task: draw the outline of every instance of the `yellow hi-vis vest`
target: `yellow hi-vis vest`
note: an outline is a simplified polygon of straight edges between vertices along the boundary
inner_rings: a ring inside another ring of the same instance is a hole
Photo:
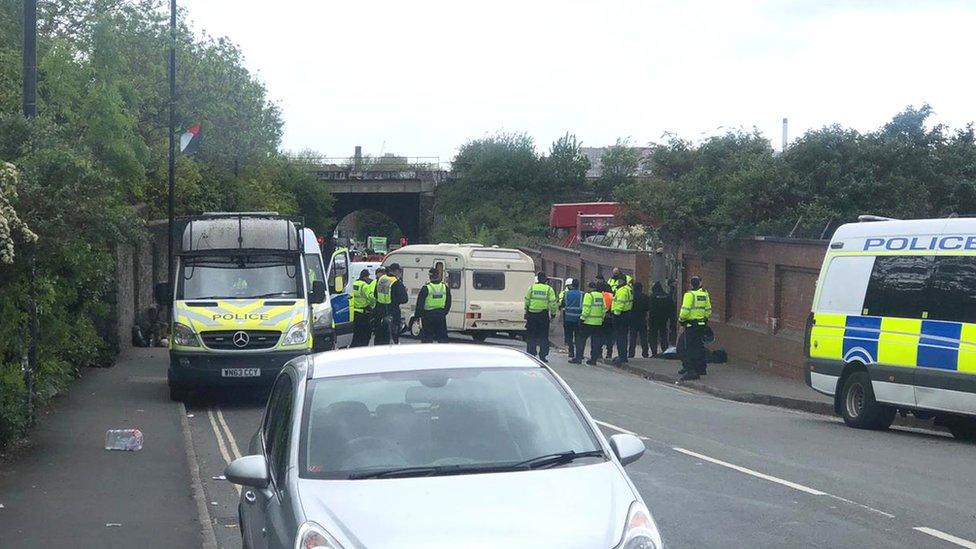
[[[611,288],[611,290],[616,290],[619,284],[616,278],[611,278],[606,282]],[[626,284],[629,285],[632,283],[632,275],[625,275]]]
[[[357,312],[362,312],[371,307],[372,306],[373,298],[369,291],[370,283],[360,279],[353,281],[352,304],[353,309]]]
[[[615,289],[612,302],[611,310],[613,314],[620,314],[632,310],[633,304],[633,293],[630,285],[626,284],[622,284]]]
[[[711,307],[709,293],[703,288],[686,292],[683,296],[682,304],[679,316],[679,321],[702,324],[710,318],[711,314]]]
[[[445,308],[447,300],[447,286],[443,283],[433,283],[431,282],[426,285],[428,292],[424,304],[424,311],[433,311]]]
[[[392,303],[392,285],[396,282],[397,278],[394,276],[388,274],[381,277],[378,281],[376,287],[376,300],[378,304],[384,305],[388,305]]]
[[[547,284],[536,282],[528,290],[525,297],[525,305],[528,312],[540,312],[548,310],[551,314],[555,314],[558,309],[558,304],[554,290]]]
[[[602,292],[596,291],[592,291],[584,294],[582,304],[581,322],[586,325],[595,326],[602,326],[604,321],[605,311],[605,306]]]

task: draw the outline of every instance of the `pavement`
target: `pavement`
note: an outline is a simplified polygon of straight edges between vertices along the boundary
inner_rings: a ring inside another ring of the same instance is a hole
[[[882,432],[849,429],[838,417],[748,402],[742,395],[768,395],[813,402],[824,400],[796,379],[778,378],[738,365],[711,365],[706,379],[676,385],[677,361],[636,359],[627,371],[603,365],[593,367],[568,364],[565,354],[554,352],[549,363],[573,389],[607,435],[626,431],[640,435],[648,448],[643,458],[626,469],[658,522],[668,547],[786,546],[833,547],[976,547],[976,515],[973,507],[976,479],[972,474],[976,445],[957,441],[942,433],[901,426]],[[0,466],[0,547],[33,547],[44,544],[101,547],[140,545],[147,547],[241,547],[237,516],[238,488],[221,478],[225,465],[248,451],[248,443],[260,424],[266,393],[261,391],[200,395],[183,408],[169,401],[165,389],[165,350],[140,350],[109,370],[89,370],[39,423],[32,447],[15,461]],[[105,428],[132,425],[144,429],[147,444],[140,453],[107,452],[101,448]],[[521,347],[515,341],[489,340],[491,344]],[[722,390],[735,401],[715,396]]]
[[[182,426],[182,406],[168,400],[165,372],[166,349],[137,349],[119,359],[113,368],[84,370],[82,377],[71,384],[66,395],[58,397],[32,430],[29,446],[18,451],[11,461],[0,462],[0,544],[5,549],[24,547],[201,547],[201,528],[191,482],[191,466]],[[132,452],[104,450],[106,429],[139,428],[145,436],[142,450]]]

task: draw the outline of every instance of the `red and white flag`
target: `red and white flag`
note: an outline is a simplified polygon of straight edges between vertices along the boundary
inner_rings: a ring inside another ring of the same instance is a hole
[[[199,148],[201,140],[201,128],[200,124],[194,124],[183,133],[180,138],[180,152],[186,155],[193,155]]]

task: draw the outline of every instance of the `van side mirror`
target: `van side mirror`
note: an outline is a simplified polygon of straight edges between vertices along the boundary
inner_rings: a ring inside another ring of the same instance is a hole
[[[161,282],[154,285],[154,299],[157,305],[164,306],[170,306],[172,299],[172,294],[170,284],[169,282]]]
[[[344,277],[338,274],[334,279],[334,292],[338,294],[339,293],[343,293],[345,288]]]
[[[312,281],[312,286],[309,298],[310,303],[315,304],[319,304],[324,302],[326,298],[326,291],[327,287],[324,281]]]

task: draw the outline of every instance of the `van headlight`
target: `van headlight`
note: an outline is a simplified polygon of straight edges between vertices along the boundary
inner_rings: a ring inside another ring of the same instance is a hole
[[[200,343],[197,335],[192,328],[184,324],[177,322],[175,322],[173,326],[173,342],[175,346],[190,347],[199,347]]]
[[[316,523],[311,521],[307,521],[300,526],[296,540],[295,549],[342,549],[342,545],[322,527]]]
[[[295,324],[288,329],[285,335],[283,345],[298,345],[306,343],[309,338],[308,321],[302,321]]]
[[[663,545],[656,524],[645,506],[636,500],[630,506],[621,542],[617,545],[615,549],[661,549]]]

